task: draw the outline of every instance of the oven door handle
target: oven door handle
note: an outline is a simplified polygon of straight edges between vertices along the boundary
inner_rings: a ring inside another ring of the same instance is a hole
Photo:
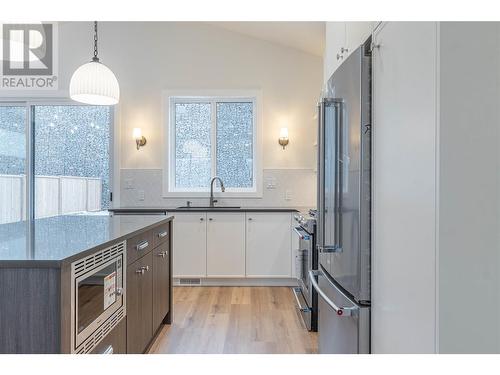
[[[300,239],[308,241],[310,240],[310,235],[304,230],[300,227],[294,227],[294,231],[300,238]]]
[[[333,301],[331,301],[324,291],[320,288],[318,283],[315,277],[320,275],[320,271],[315,271],[309,270],[309,278],[314,288],[323,299],[335,312],[339,316],[347,316],[356,315],[359,309],[358,307],[340,307],[336,305]]]
[[[300,301],[299,297],[299,293],[302,294],[302,292],[300,288],[298,287],[294,287],[292,290],[295,298],[296,300],[297,305],[299,309],[299,311],[307,313],[312,311],[312,309],[307,306],[305,307],[303,307]]]

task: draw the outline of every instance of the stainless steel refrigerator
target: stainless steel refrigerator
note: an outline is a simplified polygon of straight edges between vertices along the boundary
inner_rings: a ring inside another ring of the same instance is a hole
[[[318,203],[317,246],[319,253],[319,270],[310,272],[310,279],[319,295],[319,316],[318,325],[320,353],[370,353],[370,258],[371,156],[371,57],[370,46],[370,39],[348,57],[329,79],[326,94],[319,105],[318,170]]]

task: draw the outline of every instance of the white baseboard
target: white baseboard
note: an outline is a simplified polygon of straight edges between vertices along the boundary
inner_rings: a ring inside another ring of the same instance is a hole
[[[190,283],[186,284],[181,284],[181,278],[173,278],[174,286],[245,286],[291,286],[289,287],[297,286],[297,280],[293,278],[198,278],[200,279],[193,278],[189,278]],[[199,283],[195,282],[199,279]]]

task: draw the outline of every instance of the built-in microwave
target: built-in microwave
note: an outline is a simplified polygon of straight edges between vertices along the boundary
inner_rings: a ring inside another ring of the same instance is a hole
[[[90,255],[71,264],[71,353],[89,353],[119,322],[126,314],[126,242],[121,242]]]

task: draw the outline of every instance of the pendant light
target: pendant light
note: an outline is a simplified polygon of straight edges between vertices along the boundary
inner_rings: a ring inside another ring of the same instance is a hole
[[[73,73],[70,82],[69,90],[71,99],[82,103],[94,105],[113,105],[118,103],[120,94],[118,81],[112,71],[105,65],[100,62],[98,56],[97,41],[98,43],[97,20],[94,23],[94,54],[92,61],[81,66]]]

